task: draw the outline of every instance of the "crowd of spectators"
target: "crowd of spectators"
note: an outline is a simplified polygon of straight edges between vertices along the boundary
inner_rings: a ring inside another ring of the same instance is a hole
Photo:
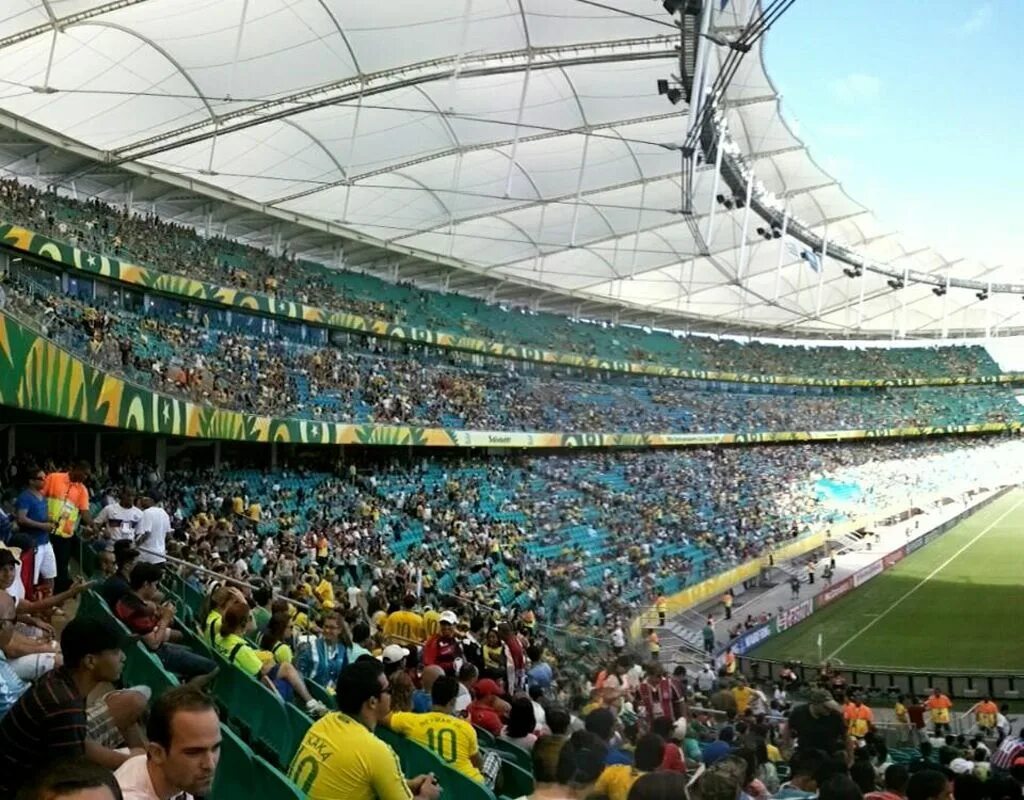
[[[997,385],[868,389],[789,388],[782,386],[752,386],[559,370],[497,359],[474,365],[472,357],[413,345],[392,346],[372,338],[335,345],[312,346],[277,337],[216,328],[205,322],[197,305],[180,314],[140,314],[45,291],[36,283],[17,279],[7,309],[105,369],[119,371],[158,390],[184,395],[196,402],[257,413],[346,422],[373,422],[493,430],[595,432],[751,433],[770,431],[868,429],[1018,421],[1022,413],[1010,386]]]
[[[50,763],[80,756],[109,771],[126,797],[143,797],[147,780],[169,792],[204,795],[215,779],[219,730],[214,706],[200,690],[219,681],[215,668],[244,671],[315,718],[304,740],[281,762],[311,800],[358,795],[367,785],[434,800],[440,787],[427,775],[402,775],[380,738],[365,735],[378,725],[432,750],[465,778],[500,791],[505,774],[500,749],[510,745],[528,754],[539,800],[565,797],[567,783],[612,800],[676,797],[702,764],[695,791],[787,800],[853,800],[886,790],[911,800],[943,800],[953,782],[979,799],[1020,800],[1009,791],[1013,757],[978,774],[981,748],[948,741],[934,753],[922,748],[904,771],[895,770],[870,708],[823,673],[823,688],[809,686],[808,703],[789,705],[799,686],[770,687],[741,675],[729,660],[718,675],[640,659],[622,636],[629,618],[676,579],[696,580],[860,510],[827,503],[816,491],[816,482],[864,480],[862,505],[871,509],[997,479],[1022,458],[1021,441],[959,438],[927,441],[561,456],[520,459],[398,461],[312,474],[304,470],[160,470],[145,461],[117,456],[94,472],[79,461],[64,473],[47,458],[24,453],[2,469],[3,497],[18,495],[2,528],[0,632],[0,788],[10,794],[48,773]],[[47,500],[65,477],[88,494],[72,524],[97,567],[91,584],[56,585],[54,595],[21,566],[61,533],[68,516],[63,500],[41,512],[57,519],[49,534],[23,524],[37,493]],[[116,628],[82,615],[70,623],[39,618],[88,590],[171,672],[190,684],[156,698],[145,727],[146,687],[118,687],[125,644]],[[185,590],[208,598],[193,620],[164,592]],[[196,738],[191,771],[170,759],[177,735]],[[947,734],[948,702],[928,701],[937,735]],[[982,736],[1003,729],[988,704],[978,710]],[[173,730],[167,719],[183,712],[197,717]],[[59,716],[61,736],[48,735],[46,726]],[[310,774],[307,759],[316,753],[321,767]]]
[[[315,717],[293,752],[279,754],[279,762],[309,800],[364,797],[438,799],[444,775],[404,773],[387,740],[373,735],[380,727],[432,751],[463,778],[502,794],[508,757],[528,762],[536,800],[598,797],[613,800],[752,797],[762,800],[951,800],[955,793],[971,800],[1021,800],[1024,744],[1012,734],[1007,711],[986,700],[976,706],[977,727],[968,735],[948,735],[951,702],[937,690],[925,702],[899,697],[889,738],[918,747],[893,749],[860,690],[841,687],[825,667],[815,685],[801,686],[794,675],[773,686],[727,665],[694,672],[627,654],[571,661],[542,625],[524,615],[489,609],[453,597],[435,605],[416,594],[419,577],[410,572],[374,576],[376,594],[341,588],[318,554],[308,562],[322,577],[289,601],[282,583],[199,574],[184,560],[158,566],[140,561],[134,532],[85,525],[77,532],[100,557],[95,587],[112,600],[112,615],[136,632],[146,609],[161,619],[142,639],[155,652],[168,645],[146,639],[188,635],[196,660],[218,653],[223,668],[259,676],[288,703],[295,695]],[[204,797],[216,784],[223,733],[208,687],[223,701],[220,676],[209,673],[153,699],[144,728],[141,722],[151,700],[142,686],[116,688],[129,644],[110,619],[80,613],[59,635],[56,665],[25,682],[0,669],[5,705],[0,707],[0,788],[32,798],[62,797],[33,787],[37,782],[77,780],[85,788],[109,787],[110,794],[88,794],[90,798]],[[175,587],[177,579],[207,596],[206,610],[195,626],[153,589]],[[143,464],[124,464],[118,477],[144,485],[154,472]],[[47,635],[47,623],[17,615],[18,626]],[[103,506],[119,516],[130,497]],[[315,686],[333,708],[307,698]],[[14,570],[0,571],[8,593]],[[245,709],[229,709],[228,716],[246,718]],[[126,610],[141,593],[148,602]],[[0,647],[12,641],[6,625]],[[31,545],[13,551],[23,558]]]
[[[13,179],[0,180],[0,215],[12,222],[88,250],[173,273],[248,290],[263,292],[336,310],[508,343],[609,358],[661,363],[692,369],[760,374],[844,378],[956,377],[999,374],[998,366],[982,347],[885,348],[803,347],[674,335],[667,332],[571,320],[551,314],[511,310],[458,294],[433,292],[303,261],[286,249],[276,254],[240,243],[204,228],[203,235],[191,226],[157,216],[153,207],[131,210],[94,199],[82,200],[52,186],[44,190]]]
[[[92,485],[117,512],[99,519],[108,526],[136,525],[145,509],[133,511],[135,497],[147,497],[158,487],[174,533],[163,533],[185,560],[215,572],[276,583],[294,600],[305,598],[316,585],[309,571],[328,570],[345,588],[374,598],[392,580],[414,579],[435,608],[453,596],[481,607],[526,614],[539,623],[567,629],[583,644],[598,639],[661,594],[670,593],[802,535],[893,504],[940,491],[959,491],[967,477],[995,485],[1009,460],[1019,458],[1020,442],[950,438],[930,441],[882,441],[858,445],[799,445],[474,460],[428,459],[372,465],[335,472],[238,470],[158,472],[148,465],[129,462],[98,472]],[[823,480],[855,487],[860,495],[855,500],[832,501],[821,490]],[[4,475],[10,493],[20,489],[32,467],[22,459]]]

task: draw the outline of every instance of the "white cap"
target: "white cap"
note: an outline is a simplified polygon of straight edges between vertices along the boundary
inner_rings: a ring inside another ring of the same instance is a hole
[[[974,763],[963,758],[955,758],[950,762],[949,767],[955,774],[968,774],[972,772],[974,767]]]
[[[398,645],[392,644],[385,647],[382,652],[380,659],[387,664],[393,664],[398,662],[405,658],[409,655],[409,650]]]
[[[440,614],[439,621],[443,623],[455,624],[458,622],[458,618],[456,614],[450,610],[446,610]]]

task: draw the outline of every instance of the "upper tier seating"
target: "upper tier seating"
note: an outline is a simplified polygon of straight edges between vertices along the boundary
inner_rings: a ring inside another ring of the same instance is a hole
[[[458,294],[442,294],[300,260],[287,253],[278,256],[216,235],[204,239],[196,230],[149,214],[132,214],[96,200],[82,201],[7,179],[0,181],[0,218],[87,249],[168,272],[191,276],[215,283],[270,293],[316,305],[426,328],[557,351],[614,359],[660,363],[690,369],[773,375],[843,378],[953,377],[1000,374],[998,366],[983,347],[944,347],[852,350],[841,347],[807,347],[721,341],[695,336],[678,338],[666,332],[649,332],[631,327],[576,322],[553,314],[512,310]]]

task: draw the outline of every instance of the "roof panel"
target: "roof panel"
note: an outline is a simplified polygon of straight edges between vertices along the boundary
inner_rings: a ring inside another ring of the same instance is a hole
[[[384,4],[320,0],[151,0],[100,13],[100,0],[49,0],[55,16],[96,11],[57,35],[47,93],[31,89],[46,82],[52,29],[42,0],[8,0],[0,25],[0,37],[19,37],[0,47],[0,109],[124,157],[315,220],[346,225],[385,244],[413,248],[429,263],[442,261],[587,298],[783,329],[857,328],[882,333],[895,327],[941,329],[946,324],[978,326],[1016,313],[960,292],[955,300],[936,298],[925,285],[893,293],[875,273],[850,281],[835,258],[826,259],[820,275],[797,255],[804,246],[794,238],[765,240],[755,231],[766,224],[744,209],[725,209],[714,197],[733,193],[706,163],[694,174],[693,218],[682,217],[682,146],[688,126],[685,103],[673,107],[656,89],[656,81],[677,72],[672,19],[652,0],[617,0],[606,8],[571,0],[397,0]],[[774,195],[797,221],[843,245],[882,265],[964,277],[1017,279],[1012,270],[949,258],[899,236],[863,209],[812,159],[783,117],[759,45],[744,57],[723,99],[731,159],[753,171],[755,191]],[[755,0],[714,3],[716,31],[730,39],[761,9]],[[711,80],[729,50],[712,46]]]

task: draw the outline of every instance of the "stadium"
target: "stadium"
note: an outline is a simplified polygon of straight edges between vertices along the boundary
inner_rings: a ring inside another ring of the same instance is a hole
[[[1024,649],[1015,633],[1024,593],[1022,282],[1011,258],[953,257],[943,241],[919,243],[846,191],[843,147],[863,147],[880,161],[845,171],[885,171],[902,132],[862,137],[814,105],[792,109],[828,62],[870,42],[839,42],[793,62],[825,9],[793,0],[449,0],[379,4],[318,0],[8,0],[0,23],[0,582],[0,800],[143,800],[658,799],[737,800],[1021,800],[1024,772],[1021,722]],[[879,79],[856,71],[833,86],[833,99],[874,125]],[[991,2],[958,16],[949,40],[967,53],[996,13]],[[831,128],[837,155],[812,148],[795,113]],[[998,217],[1001,187],[988,185],[973,204]],[[928,173],[907,151],[905,184],[927,183]],[[958,235],[975,211],[930,230]],[[905,12],[885,10],[895,31]]]

